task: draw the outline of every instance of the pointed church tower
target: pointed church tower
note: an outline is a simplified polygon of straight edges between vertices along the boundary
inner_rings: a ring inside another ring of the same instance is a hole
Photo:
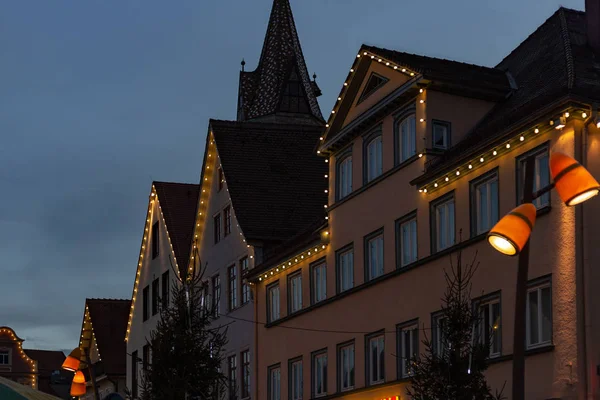
[[[324,121],[316,98],[321,94],[315,80],[311,81],[308,73],[293,17],[289,0],[274,0],[261,55],[257,68],[250,72],[244,71],[244,62],[240,74],[238,105],[238,121],[259,120],[277,120],[281,118],[299,120],[308,120],[320,123]]]

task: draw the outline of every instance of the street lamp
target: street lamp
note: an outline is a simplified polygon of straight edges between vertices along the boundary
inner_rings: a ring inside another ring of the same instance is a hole
[[[82,352],[80,348],[75,348],[69,355],[62,364],[62,368],[68,371],[75,372],[75,373],[71,387],[71,396],[80,396],[86,393],[85,384],[85,378],[82,371],[78,370],[82,361],[87,364],[89,371],[95,398],[96,400],[100,399],[95,377],[95,372],[92,365],[88,348],[84,349],[84,358],[82,358]]]
[[[513,210],[499,221],[490,231],[488,235],[488,241],[491,246],[503,254],[512,256],[519,255],[516,291],[514,332],[513,347],[513,377],[512,400],[525,400],[524,394],[526,309],[527,284],[529,263],[529,239],[534,227],[537,209],[532,202],[555,187],[563,202],[568,206],[580,204],[600,193],[600,185],[584,167],[571,157],[563,153],[555,152],[550,155],[550,172],[554,182],[534,193],[533,186],[535,163],[535,156],[528,157],[525,161],[525,175],[523,191],[523,204]]]

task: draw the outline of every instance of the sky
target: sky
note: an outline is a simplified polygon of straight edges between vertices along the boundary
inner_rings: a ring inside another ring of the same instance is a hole
[[[240,61],[246,59],[246,71],[256,68],[273,0],[51,0],[0,1],[0,325],[11,326],[30,348],[68,351],[77,346],[86,298],[131,298],[149,191],[153,180],[198,183],[209,118],[235,119]],[[448,0],[290,0],[309,72],[315,73],[323,94],[319,99],[324,116],[329,113],[361,43],[489,66],[494,66],[561,6],[583,10],[585,0],[506,0],[500,1]]]

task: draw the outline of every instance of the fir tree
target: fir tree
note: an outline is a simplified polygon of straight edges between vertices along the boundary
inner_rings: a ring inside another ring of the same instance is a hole
[[[206,267],[200,268],[200,263],[187,276],[172,285],[170,300],[167,306],[160,308],[160,318],[155,329],[147,341],[150,346],[152,357],[151,363],[145,368],[141,383],[141,400],[215,400],[224,398],[226,379],[220,369],[223,358],[223,349],[227,342],[227,328],[213,326],[214,310],[207,300],[207,288],[203,283],[203,274]],[[180,275],[172,267],[176,277]],[[199,260],[197,252],[194,259]]]
[[[470,263],[463,267],[462,254],[459,250],[455,266],[451,259],[451,271],[444,271],[447,288],[442,299],[441,315],[446,321],[439,326],[440,337],[434,337],[440,348],[438,350],[433,336],[426,333],[423,342],[426,351],[411,360],[412,376],[411,386],[407,390],[410,397],[415,400],[482,400],[503,399],[502,391],[493,393],[485,379],[484,372],[488,368],[489,340],[478,340],[479,315],[473,307],[471,297],[471,280],[479,265],[476,261],[477,253]],[[497,323],[493,329],[500,329]],[[493,332],[486,332],[490,337]]]

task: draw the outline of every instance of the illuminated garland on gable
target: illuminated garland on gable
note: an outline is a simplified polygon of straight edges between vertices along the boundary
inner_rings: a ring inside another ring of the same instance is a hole
[[[312,257],[323,252],[327,247],[327,243],[323,243],[319,244],[320,245],[311,246],[307,248],[295,256],[290,258],[281,264],[271,268],[267,271],[261,272],[257,279],[259,282],[268,279],[269,277],[277,275],[284,272],[287,269],[292,268],[303,262],[306,258]]]
[[[102,361],[98,346],[97,341],[94,330],[91,317],[88,306],[86,303],[85,309],[84,320],[80,337],[80,344],[79,348],[83,350],[83,341],[93,342],[95,346],[96,353],[98,356],[98,361]],[[89,326],[89,330],[91,333],[91,337],[88,339],[84,337],[86,331],[85,327],[87,323]],[[88,347],[92,347],[89,344]]]
[[[35,389],[37,388],[37,380],[36,376],[37,370],[37,362],[29,357],[23,350],[22,345],[23,340],[17,337],[13,329],[8,327],[0,327],[0,334],[9,335],[12,340],[17,344],[17,349],[23,361],[31,367],[31,373],[30,377],[32,381],[31,387]]]

